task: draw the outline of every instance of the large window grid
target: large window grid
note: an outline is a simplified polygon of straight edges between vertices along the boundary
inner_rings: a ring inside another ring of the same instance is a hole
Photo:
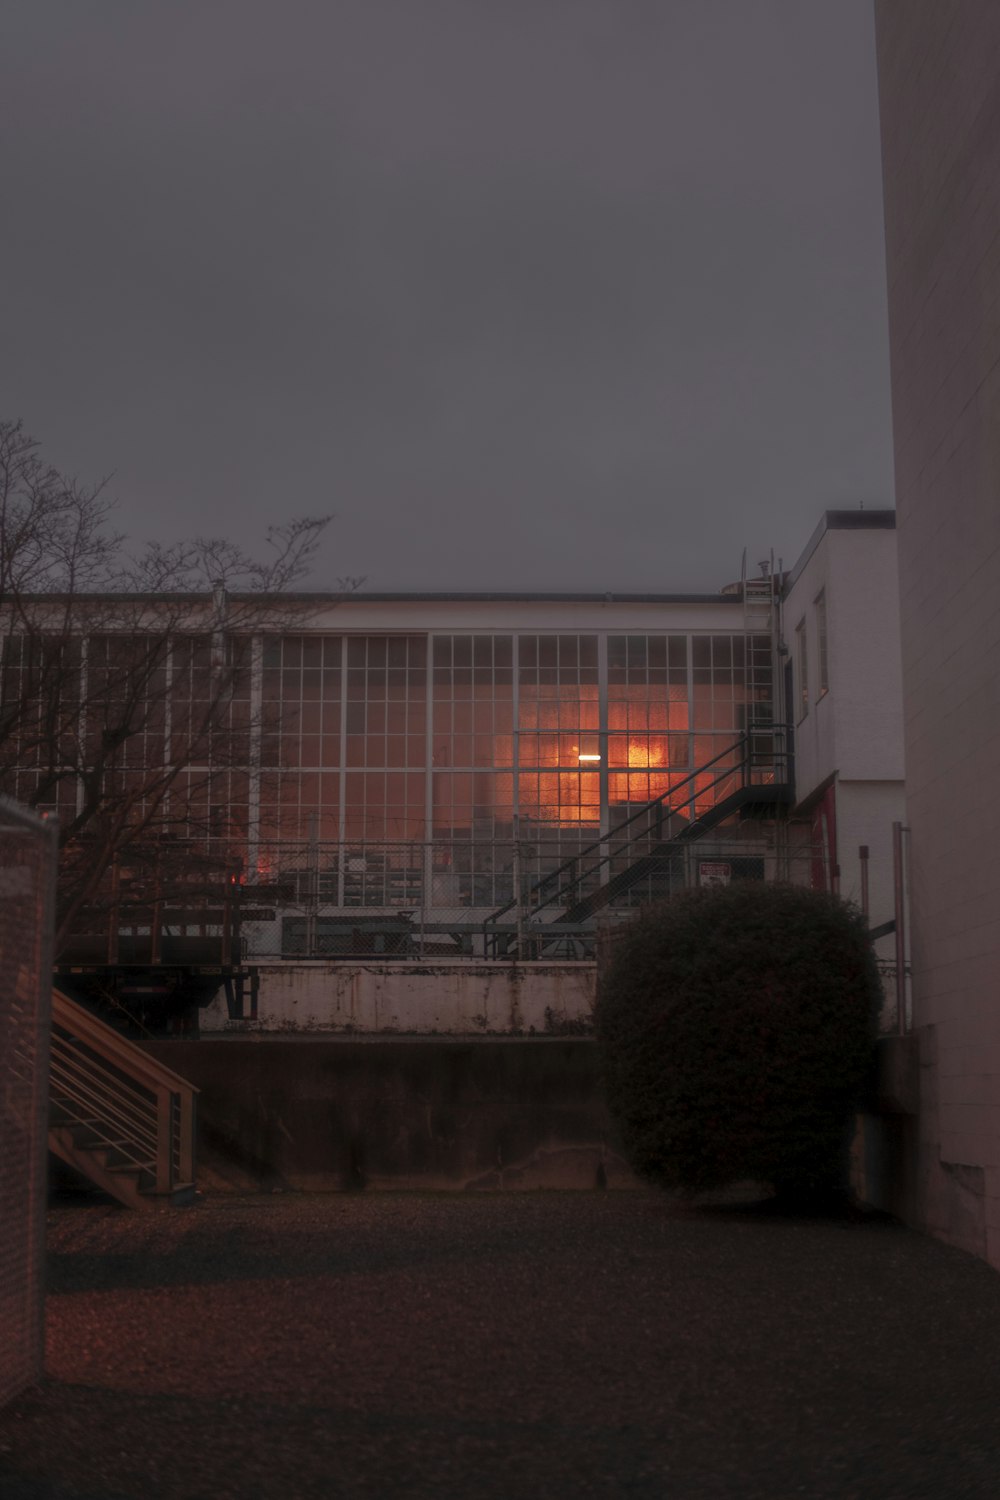
[[[553,867],[593,840],[601,826],[603,761],[600,653],[600,639],[595,633],[520,635],[517,643],[518,665],[517,783],[518,835],[526,861]]]
[[[6,789],[19,801],[38,810],[71,817],[77,802],[78,740],[86,726],[81,723],[83,642],[69,641],[57,636],[50,640],[33,633],[13,631],[0,640],[0,772]],[[5,712],[5,706],[13,706],[13,712]]]
[[[251,682],[249,640],[227,646],[233,689],[200,758],[182,772],[170,792],[170,808],[195,837],[255,852],[250,877],[267,881],[282,863],[308,871],[337,905],[413,905],[420,894],[448,905],[491,907],[510,897],[519,860],[524,878],[537,876],[616,826],[629,812],[664,793],[771,710],[771,645],[768,637],[726,633],[659,632],[638,634],[470,632],[396,636],[288,635],[257,639],[257,677]],[[211,700],[214,643],[206,636],[176,640],[159,671],[168,673],[165,716],[154,714],[122,758],[156,761],[190,740]],[[106,682],[109,705],[142,668],[134,644],[95,639],[88,644],[89,698]],[[4,695],[18,690],[28,665],[7,655]]]
[[[258,749],[260,830],[263,839],[337,839],[343,834],[340,821],[341,789],[340,785],[343,658],[343,642],[341,636],[290,635],[264,638],[261,650],[261,701]]]
[[[671,634],[609,635],[604,668],[598,635],[476,633],[430,637],[431,681],[426,683],[428,640],[422,636],[276,642],[265,656],[264,695],[281,688],[281,723],[265,731],[261,765],[281,759],[285,767],[261,773],[262,836],[266,838],[267,810],[276,807],[281,837],[329,841],[334,820],[346,845],[423,839],[435,844],[424,875],[440,891],[462,890],[470,901],[510,886],[515,840],[529,862],[558,863],[637,807],[674,787],[770,706],[770,644],[767,637]],[[305,769],[302,762],[317,722],[325,727],[321,765]],[[315,704],[316,672],[322,659],[330,700]],[[338,695],[337,651],[342,651],[348,688],[342,704]]]
[[[381,839],[394,840],[424,837],[426,817],[426,743],[427,641],[425,636],[349,637],[346,643],[347,679],[344,726],[345,759],[343,835],[348,842]]]
[[[517,690],[514,678],[514,639],[510,634],[441,634],[433,638],[432,728],[430,739],[430,827],[435,842],[429,859],[428,880],[433,900],[439,905],[467,906],[499,904],[510,885],[516,808],[514,800],[514,755]]]
[[[155,814],[163,793],[163,779],[170,764],[188,765],[206,762],[211,746],[203,727],[212,707],[210,697],[200,719],[194,720],[195,707],[202,709],[201,697],[185,714],[175,715],[170,667],[171,648],[167,641],[134,635],[93,634],[86,642],[86,669],[81,675],[81,721],[84,760],[95,770],[102,795],[113,798],[133,826]],[[164,807],[165,818],[180,828],[188,817],[182,797]],[[175,649],[200,663],[204,638],[194,637],[178,643]],[[199,808],[198,834],[208,833],[207,801],[203,812]],[[204,789],[208,777],[200,771],[197,780]]]
[[[611,820],[621,820],[633,805],[664,795],[690,769],[692,752],[689,709],[690,685],[688,641],[686,635],[636,635],[611,635],[608,640],[608,798]]]
[[[183,767],[172,782],[163,805],[172,830],[178,838],[205,836],[244,848],[250,830],[250,769],[255,731],[252,721],[252,643],[249,637],[230,635],[221,640],[203,634],[172,637],[164,651],[163,671],[169,686],[163,718],[156,712],[150,715],[150,727],[162,729],[171,763]],[[146,766],[157,763],[147,749]],[[91,641],[88,663],[94,662],[94,645]]]
[[[347,683],[345,724],[346,766],[351,770],[362,767],[400,770],[424,768],[425,760],[427,638],[423,636],[383,638],[361,637],[347,639]]]

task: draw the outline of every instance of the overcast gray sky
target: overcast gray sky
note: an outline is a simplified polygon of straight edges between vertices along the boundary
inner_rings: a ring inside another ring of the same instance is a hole
[[[90,479],[113,470],[122,528],[139,537],[226,534],[251,542],[270,522],[301,513],[337,512],[311,585],[362,572],[373,589],[703,590],[738,576],[740,554],[796,556],[824,508],[892,505],[891,437],[872,0],[168,0],[8,0],[0,12],[2,415],[22,417],[57,464]]]

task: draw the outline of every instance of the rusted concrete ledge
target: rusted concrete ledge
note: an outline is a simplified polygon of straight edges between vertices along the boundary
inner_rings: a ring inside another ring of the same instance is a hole
[[[423,961],[370,958],[353,961],[276,961],[255,963],[258,988],[256,1029],[278,1034],[381,1033],[388,1031],[442,1035],[546,1033],[568,1025],[590,1025],[596,989],[596,964],[592,961],[482,962],[468,959]],[[201,1034],[228,1032],[233,1029],[222,993],[201,1013]]]

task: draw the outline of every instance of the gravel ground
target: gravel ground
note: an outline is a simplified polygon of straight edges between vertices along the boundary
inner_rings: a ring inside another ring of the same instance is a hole
[[[1000,1496],[1000,1278],[979,1261],[882,1220],[805,1221],[734,1208],[695,1212],[652,1192],[579,1194],[292,1196],[204,1199],[195,1208],[138,1215],[93,1202],[55,1208],[49,1222],[48,1380],[0,1413],[0,1496],[7,1500],[309,1500],[313,1497],[619,1497],[908,1497]]]

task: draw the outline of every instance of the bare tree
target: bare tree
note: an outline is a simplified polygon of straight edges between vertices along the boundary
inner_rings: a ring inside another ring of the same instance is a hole
[[[251,703],[249,676],[252,641],[260,632],[282,632],[304,616],[291,591],[307,571],[329,517],[303,517],[269,529],[265,558],[252,557],[230,540],[200,538],[166,547],[154,543],[133,551],[115,528],[105,483],[83,486],[44,463],[36,443],[17,421],[0,424],[0,791],[59,818],[61,851],[58,902],[57,949],[122,857],[162,866],[165,850],[189,848],[200,835],[238,846],[241,832],[232,779],[250,775],[252,736],[267,708]],[[220,827],[212,785],[226,778]],[[361,579],[341,579],[341,592],[357,587]]]

